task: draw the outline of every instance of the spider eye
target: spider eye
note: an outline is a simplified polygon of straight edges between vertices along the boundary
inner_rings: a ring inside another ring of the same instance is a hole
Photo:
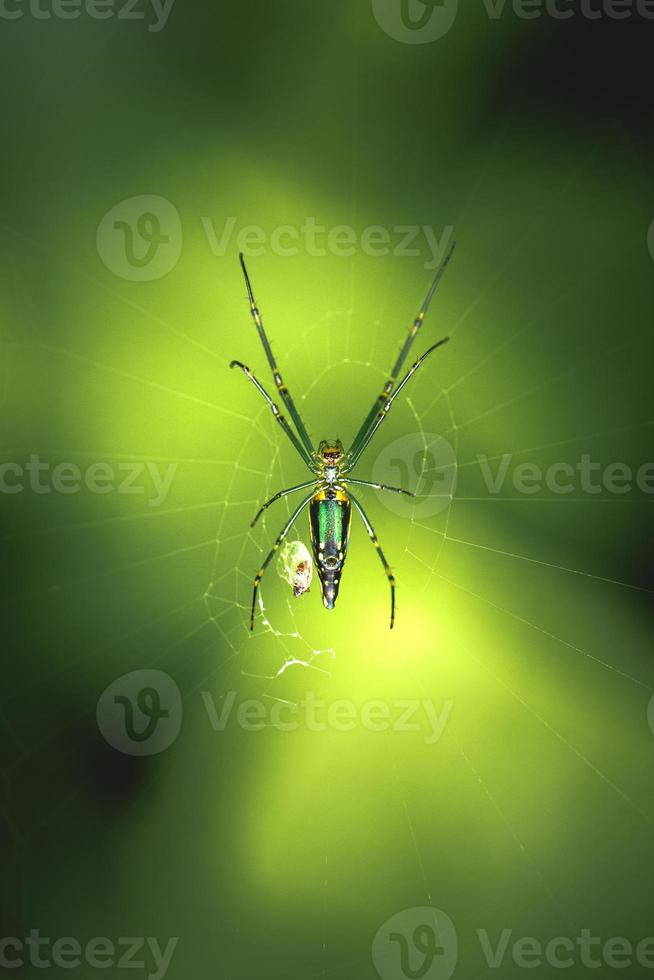
[[[334,556],[329,556],[324,559],[323,564],[325,568],[329,569],[333,569],[337,568],[339,563],[338,559]]]

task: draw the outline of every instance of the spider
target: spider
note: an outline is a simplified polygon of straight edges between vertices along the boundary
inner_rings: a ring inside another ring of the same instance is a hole
[[[418,314],[410,329],[382,392],[376,399],[347,452],[339,439],[322,440],[316,450],[288,389],[283,381],[266,334],[242,253],[239,257],[247,289],[251,313],[278,391],[295,426],[295,431],[265,389],[246,365],[235,359],[229,365],[241,369],[268,404],[274,417],[313,476],[311,480],[278,492],[261,506],[251,523],[252,528],[267,508],[280,499],[302,490],[311,489],[286,523],[254,578],[249,630],[254,629],[256,603],[260,583],[268,566],[301,512],[309,505],[310,538],[324,605],[329,611],[335,607],[349,542],[352,505],[359,514],[386,573],[391,591],[390,629],[395,625],[395,579],[372,526],[361,504],[348,487],[355,485],[416,497],[405,489],[353,478],[350,474],[386,417],[394,401],[427,357],[450,339],[445,337],[433,345],[418,358],[396,387],[396,380],[427,313],[429,306],[456,246],[454,242],[437,272]]]

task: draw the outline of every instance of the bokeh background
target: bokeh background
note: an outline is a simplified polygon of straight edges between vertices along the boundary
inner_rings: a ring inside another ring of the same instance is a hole
[[[2,21],[2,461],[24,466],[32,453],[47,463],[176,466],[169,495],[155,508],[146,493],[1,493],[4,650],[0,712],[2,736],[2,935],[64,937],[180,937],[167,977],[365,978],[406,976],[393,958],[372,961],[373,936],[399,911],[433,905],[450,915],[460,939],[456,977],[492,976],[474,930],[538,937],[593,935],[639,940],[653,934],[654,737],[647,720],[652,691],[652,498],[648,493],[518,493],[508,477],[499,494],[489,494],[477,456],[537,465],[624,462],[636,469],[652,459],[652,316],[654,301],[651,86],[648,82],[654,23],[643,19],[520,19],[509,6],[494,20],[481,3],[461,5],[449,32],[429,44],[408,44],[388,35],[368,2],[206,4],[177,0],[164,27],[153,32],[150,7],[142,20],[24,17]],[[228,363],[237,356],[271,384],[248,310],[237,258],[239,231],[254,224],[267,238],[248,263],[277,358],[314,437],[351,438],[383,380],[432,276],[423,238],[417,255],[367,255],[359,237],[369,227],[427,226],[459,243],[418,344],[452,336],[400,398],[358,469],[364,479],[393,440],[445,436],[456,454],[458,479],[452,503],[427,516],[395,511],[372,491],[359,491],[398,578],[398,626],[389,632],[387,582],[360,524],[355,525],[337,609],[324,612],[316,586],[297,603],[271,565],[254,636],[247,629],[250,579],[290,509],[281,501],[253,533],[247,526],[261,498],[304,478],[305,472],[254,390]],[[424,698],[449,715],[441,739],[430,745],[420,731],[310,731],[301,715],[298,731],[212,729],[206,703],[299,704],[308,692],[327,703]],[[179,687],[184,718],[173,744],[155,755],[129,755],[107,742],[95,721],[98,698],[117,679],[143,668],[164,671]],[[172,205],[171,269],[140,282],[102,218],[115,208],[137,221],[142,195],[155,195]],[[269,243],[279,226],[301,227],[308,218],[329,229],[345,224],[359,236],[353,254],[282,254]],[[121,975],[86,965],[58,973]],[[230,219],[235,228],[223,250],[213,246]],[[501,975],[523,975],[508,952]],[[430,978],[451,975],[437,957]],[[534,975],[559,975],[546,963]]]

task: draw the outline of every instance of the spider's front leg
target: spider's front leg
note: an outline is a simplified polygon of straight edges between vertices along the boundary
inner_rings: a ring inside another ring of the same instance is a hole
[[[313,470],[312,460],[309,454],[297,437],[284,417],[280,412],[278,407],[260,383],[248,366],[237,360],[230,361],[230,368],[238,367],[252,383],[268,404],[274,417],[290,440],[298,453],[308,467]]]

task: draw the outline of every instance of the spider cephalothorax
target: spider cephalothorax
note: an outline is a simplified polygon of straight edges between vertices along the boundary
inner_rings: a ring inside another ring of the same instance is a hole
[[[340,440],[322,440],[319,445],[317,455],[318,459],[326,465],[338,465],[342,460],[344,456],[344,451],[343,446]]]
[[[334,483],[341,475],[345,458],[345,454],[341,440],[322,440],[319,445],[318,450],[314,455],[317,472],[329,482]]]
[[[385,570],[391,589],[391,630],[395,619],[395,580],[364,509],[349,489],[350,484],[414,496],[409,490],[352,478],[349,475],[388,413],[394,400],[425,359],[449,338],[444,339],[433,345],[417,360],[396,387],[396,380],[413,342],[422,325],[429,305],[454,250],[454,243],[436,275],[416,319],[413,323],[381,395],[376,399],[347,453],[340,440],[322,440],[316,451],[306,428],[277,367],[255,300],[242,253],[240,259],[246,283],[252,316],[256,326],[279,393],[294,424],[293,428],[248,367],[239,361],[232,361],[230,367],[240,367],[267,402],[273,414],[312,474],[311,481],[280,491],[264,503],[251,523],[252,527],[264,511],[277,500],[297,491],[311,488],[311,493],[300,504],[284,527],[255,577],[249,628],[253,629],[259,584],[267,568],[301,511],[309,504],[311,543],[325,607],[333,610],[337,598],[343,568],[347,554],[353,504],[360,516]]]

